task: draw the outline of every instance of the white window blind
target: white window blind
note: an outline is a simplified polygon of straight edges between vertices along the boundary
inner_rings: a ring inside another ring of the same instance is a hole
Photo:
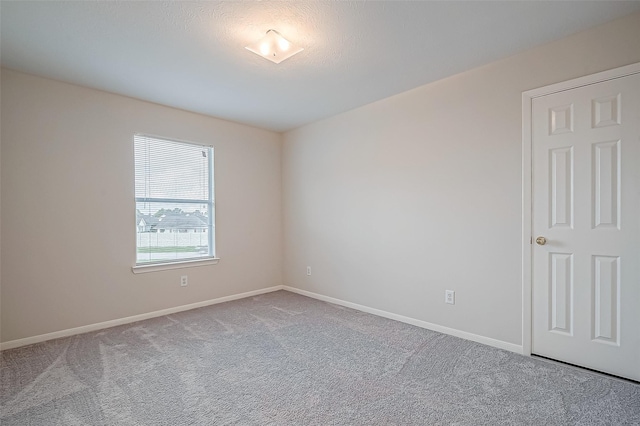
[[[213,148],[141,135],[134,135],[135,175],[137,264],[179,262],[179,261],[215,257],[215,243],[213,173]]]

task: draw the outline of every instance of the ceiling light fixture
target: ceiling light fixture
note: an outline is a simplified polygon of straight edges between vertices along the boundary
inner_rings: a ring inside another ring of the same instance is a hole
[[[246,49],[263,57],[277,64],[304,50],[303,48],[294,45],[283,37],[280,33],[272,29],[270,29],[263,38],[256,42],[245,47]]]

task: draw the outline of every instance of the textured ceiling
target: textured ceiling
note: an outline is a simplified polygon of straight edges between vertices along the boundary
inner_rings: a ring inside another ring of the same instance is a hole
[[[0,3],[1,62],[5,67],[278,131],[291,129],[513,54],[535,46],[640,10],[640,2],[428,2],[270,1],[226,2],[107,2],[25,1]],[[305,48],[303,52],[277,65],[243,49],[273,27],[291,41]]]

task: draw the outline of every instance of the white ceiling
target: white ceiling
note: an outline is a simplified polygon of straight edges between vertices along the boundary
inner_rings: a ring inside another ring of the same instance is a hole
[[[291,129],[519,52],[640,10],[640,1],[552,2],[440,2],[424,1],[402,2],[272,1],[265,0],[225,2],[86,1],[0,2],[1,63],[5,67],[278,131]],[[261,37],[269,29],[276,29],[291,41],[305,48],[303,52],[277,65],[243,48]]]

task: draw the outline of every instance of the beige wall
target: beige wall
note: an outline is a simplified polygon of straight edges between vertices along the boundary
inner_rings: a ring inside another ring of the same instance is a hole
[[[279,134],[115,95],[2,69],[0,184],[1,188],[1,342],[18,339],[283,284],[515,344],[521,344],[521,135],[521,91],[640,61],[640,13],[592,30],[286,133],[282,147]],[[213,144],[216,150],[216,180],[218,265],[135,275],[130,270],[135,258],[132,133],[137,132]],[[456,306],[444,305],[444,289],[456,290]],[[179,288],[179,275],[189,275],[189,287]],[[313,267],[311,276],[304,275],[307,264]]]
[[[281,135],[217,119],[3,69],[1,109],[2,118],[1,195],[2,210],[1,271],[1,339],[7,341],[153,311],[282,284],[281,163]],[[217,255],[223,260],[217,265],[134,275],[131,270],[135,257],[133,135],[137,132],[215,145]],[[189,278],[189,287],[179,287],[179,277],[185,273]]]
[[[477,69],[466,72],[286,133],[283,149],[283,209],[285,229],[285,284],[309,291],[514,344],[521,345],[521,196],[521,95],[523,91],[640,61],[640,13]],[[444,304],[444,289],[456,290],[456,306]],[[312,276],[305,276],[305,266],[312,266]]]

